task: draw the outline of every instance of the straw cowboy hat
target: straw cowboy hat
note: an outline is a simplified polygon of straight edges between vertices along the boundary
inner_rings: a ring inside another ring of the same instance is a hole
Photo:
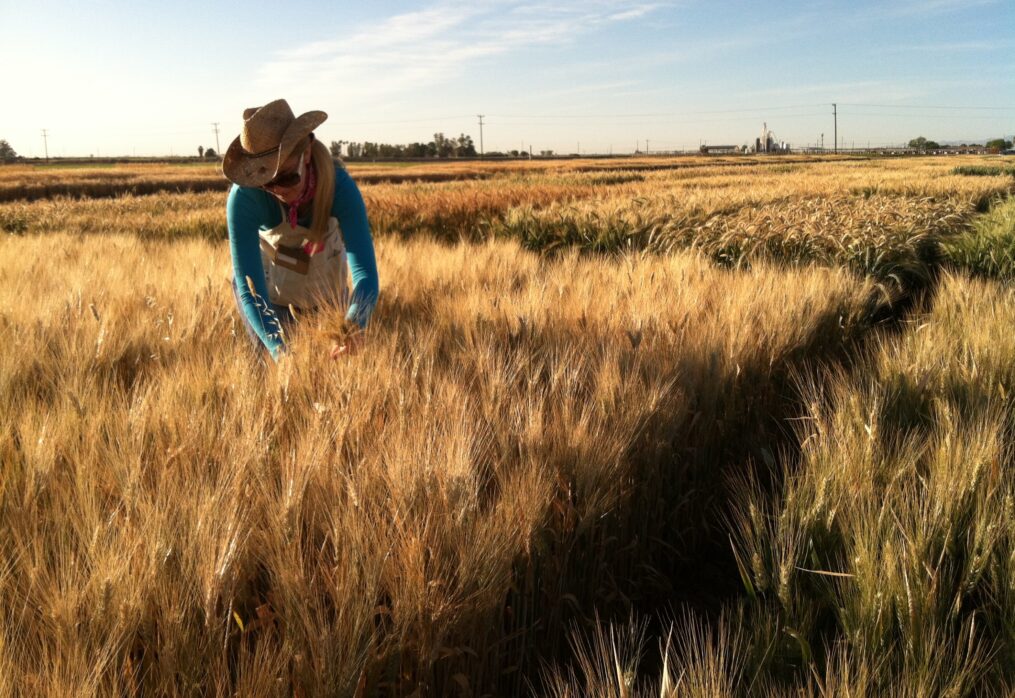
[[[222,169],[227,179],[242,186],[258,187],[272,180],[297,145],[328,117],[324,111],[310,111],[296,118],[286,100],[279,99],[260,107],[246,109],[243,114],[244,122],[241,134],[232,141],[223,158]]]

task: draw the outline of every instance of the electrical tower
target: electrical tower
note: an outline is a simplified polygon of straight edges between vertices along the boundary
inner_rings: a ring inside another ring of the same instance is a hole
[[[480,157],[484,157],[483,132],[483,121],[484,115],[478,115],[480,132]]]
[[[216,149],[216,155],[221,157],[221,153],[219,143],[219,122],[213,122],[212,124],[215,135]]]
[[[48,163],[48,146],[47,133],[47,129],[42,129],[42,135],[44,140],[45,158],[46,163]]]

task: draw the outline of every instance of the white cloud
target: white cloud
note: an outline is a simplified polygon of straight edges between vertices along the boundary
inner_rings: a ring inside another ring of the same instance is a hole
[[[658,5],[645,5],[616,13],[608,17],[608,20],[613,21],[619,21],[639,18],[649,13],[658,7]]]
[[[376,25],[359,27],[341,39],[316,42],[298,49],[277,51],[259,70],[259,86],[266,95],[279,92],[313,99],[320,90],[339,91],[344,98],[370,98],[433,87],[466,72],[469,64],[486,58],[539,46],[567,44],[600,27],[645,17],[663,4],[616,0],[534,4],[499,0],[466,4],[453,0],[442,0],[427,8],[390,17]]]

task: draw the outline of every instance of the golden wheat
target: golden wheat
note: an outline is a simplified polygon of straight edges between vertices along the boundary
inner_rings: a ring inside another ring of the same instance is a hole
[[[280,682],[291,690],[349,692],[361,680],[378,687],[445,686],[457,673],[478,688],[517,679],[501,672],[527,655],[505,639],[519,633],[535,644],[552,580],[574,587],[585,577],[527,578],[527,565],[551,572],[555,562],[541,555],[550,534],[574,544],[642,488],[631,479],[641,448],[654,448],[662,429],[711,420],[708,394],[721,379],[733,393],[751,391],[803,345],[837,341],[825,335],[829,326],[859,327],[869,311],[870,287],[833,270],[779,273],[762,268],[734,278],[690,257],[637,257],[611,262],[568,257],[549,264],[507,242],[449,248],[428,242],[378,242],[386,284],[366,351],[346,364],[326,360],[334,312],[305,319],[280,370],[260,368],[248,353],[227,285],[227,250],[205,241],[147,242],[125,236],[52,236],[5,239],[0,389],[8,406],[0,420],[4,487],[0,609],[7,629],[0,660],[15,691],[53,693],[89,685],[97,693],[145,691],[274,694]],[[516,615],[505,627],[500,624],[506,598]],[[750,415],[724,412],[731,429]],[[594,559],[609,562],[611,550],[588,550]]]
[[[338,363],[327,358],[341,316],[338,308],[299,318],[284,362],[264,365],[250,351],[231,297],[222,192],[0,203],[0,340],[0,392],[8,409],[0,413],[0,692],[29,695],[203,695],[520,693],[548,658],[569,656],[563,628],[604,629],[573,647],[576,669],[547,673],[546,689],[559,695],[871,694],[924,695],[1010,689],[1011,619],[1015,603],[1008,397],[1013,379],[1012,293],[997,285],[947,277],[934,307],[860,355],[890,301],[868,276],[935,283],[941,246],[977,232],[971,217],[987,202],[1011,192],[1011,178],[953,176],[953,158],[874,162],[699,158],[683,160],[603,161],[451,165],[444,173],[473,181],[362,184],[376,230],[383,294],[362,353]],[[648,626],[608,627],[620,613],[697,593],[673,560],[691,557],[696,575],[732,533],[747,595],[707,623],[692,614],[662,619],[658,683],[638,674]],[[723,482],[738,471],[729,526],[714,522],[728,495]],[[799,401],[789,388],[794,374],[815,376]],[[806,417],[796,440],[779,435],[790,416]],[[847,357],[854,374],[818,367]],[[800,443],[799,463],[774,451]],[[27,170],[0,169],[18,187]]]

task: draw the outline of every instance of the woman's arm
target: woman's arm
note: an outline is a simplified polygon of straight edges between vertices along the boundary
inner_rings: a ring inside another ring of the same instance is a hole
[[[243,312],[265,347],[276,362],[285,348],[278,320],[271,308],[261,256],[258,230],[260,226],[259,211],[263,206],[250,192],[234,185],[230,191],[227,203],[227,219],[234,280]],[[251,280],[256,296],[251,293],[247,278]]]
[[[366,209],[359,189],[345,169],[336,165],[334,213],[339,222],[345,245],[352,277],[353,291],[346,319],[355,322],[362,328],[366,327],[379,295],[379,282],[374,250]]]

